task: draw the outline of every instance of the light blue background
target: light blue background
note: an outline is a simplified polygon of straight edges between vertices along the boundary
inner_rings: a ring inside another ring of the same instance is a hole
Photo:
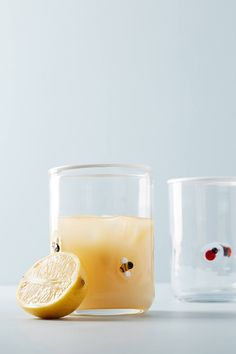
[[[166,180],[171,177],[203,175],[236,175],[235,156],[236,138],[236,2],[228,0],[223,1],[209,0],[142,0],[98,0],[52,0],[1,0],[0,6],[0,215],[1,264],[0,269],[0,284],[15,283],[31,263],[48,252],[48,168],[62,164],[112,162],[141,163],[152,165],[156,181],[155,198],[156,241],[157,251],[157,281],[169,280],[170,266],[170,242],[168,222],[168,204]]]

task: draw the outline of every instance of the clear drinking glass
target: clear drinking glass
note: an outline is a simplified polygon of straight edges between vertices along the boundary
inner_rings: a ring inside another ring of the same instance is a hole
[[[81,314],[127,314],[143,312],[149,308],[154,298],[153,253],[153,226],[151,206],[152,188],[152,182],[149,168],[144,166],[112,164],[105,164],[101,165],[91,165],[69,166],[54,168],[50,170],[50,224],[51,252],[65,251],[74,253],[79,256],[87,274],[88,286],[88,293],[76,313]]]
[[[236,295],[236,186],[236,177],[230,178],[217,177],[219,178],[186,178],[169,180],[170,212],[170,221],[172,240],[172,285],[175,295],[180,299],[191,301],[236,301]]]

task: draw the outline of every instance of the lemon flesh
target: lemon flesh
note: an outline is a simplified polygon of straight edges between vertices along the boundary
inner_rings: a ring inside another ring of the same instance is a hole
[[[17,291],[17,300],[20,306],[26,311],[38,317],[45,318],[57,318],[65,316],[71,313],[78,308],[85,296],[87,291],[87,284],[85,272],[78,257],[70,253],[61,252],[59,253],[54,253],[37,261],[25,274],[19,284]]]

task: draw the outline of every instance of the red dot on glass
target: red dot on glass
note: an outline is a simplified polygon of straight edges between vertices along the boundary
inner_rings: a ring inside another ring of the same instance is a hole
[[[216,258],[216,254],[211,250],[208,250],[205,254],[205,256],[208,261],[212,261]]]

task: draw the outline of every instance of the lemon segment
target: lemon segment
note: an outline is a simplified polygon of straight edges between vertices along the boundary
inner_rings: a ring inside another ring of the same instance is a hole
[[[16,295],[18,303],[25,311],[30,313],[35,316],[43,318],[57,318],[65,316],[71,313],[78,308],[85,296],[87,291],[87,284],[86,275],[78,257],[74,254],[63,252],[54,253],[37,261],[25,274],[19,284]]]

